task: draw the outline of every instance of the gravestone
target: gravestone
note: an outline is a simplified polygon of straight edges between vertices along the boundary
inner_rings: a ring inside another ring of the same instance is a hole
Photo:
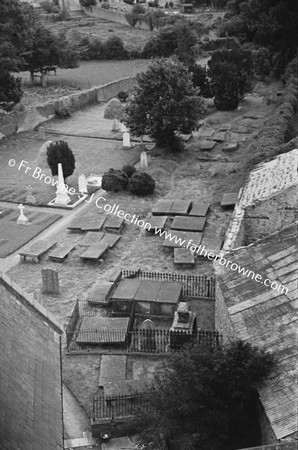
[[[36,289],[33,294],[33,296],[34,300],[35,300],[40,303],[42,303],[42,293],[41,289]]]
[[[129,147],[131,147],[130,140],[130,133],[128,131],[124,131],[126,132],[123,132],[123,147],[131,148]]]
[[[39,150],[36,163],[37,163],[37,166],[44,169],[49,169],[49,167],[47,161],[47,155],[46,157],[48,146],[54,142],[52,140],[48,140],[50,141],[47,141],[43,144],[42,145]]]
[[[21,203],[18,207],[20,211],[20,214],[18,218],[17,219],[17,224],[25,225],[29,224],[29,220],[28,219],[24,214],[23,212],[25,208],[24,207]]]
[[[139,350],[147,352],[148,351],[154,351],[156,348],[156,339],[154,331],[155,327],[154,328],[154,324],[151,319],[147,319],[142,322],[142,323],[139,329],[140,333]]]
[[[232,135],[230,131],[228,130],[226,130],[224,136],[225,143],[226,142],[231,142],[232,138]]]
[[[53,204],[57,204],[66,205],[71,201],[69,195],[68,197],[68,192],[64,182],[64,179],[62,165],[61,163],[58,163],[58,184],[56,192],[56,197]]]
[[[42,272],[43,292],[48,293],[59,294],[59,284],[58,273],[55,269],[45,268],[41,270],[43,271]]]
[[[84,174],[80,174],[78,178],[78,188],[80,193],[87,193],[87,185],[86,178]]]
[[[32,194],[32,192],[33,190],[31,185],[28,185],[27,190],[26,203],[30,204],[34,204],[36,203],[36,199],[35,198]]]
[[[153,330],[154,328],[154,324],[152,320],[148,319],[144,320],[140,326],[140,329],[145,330]]]
[[[41,126],[38,129],[38,138],[41,139],[45,140],[45,127]]]
[[[141,154],[140,161],[141,167],[148,167],[148,161],[147,154],[144,150]]]

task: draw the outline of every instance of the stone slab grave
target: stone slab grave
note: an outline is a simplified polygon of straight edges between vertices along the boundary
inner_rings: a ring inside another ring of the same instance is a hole
[[[117,243],[121,238],[121,236],[113,234],[105,234],[101,241],[101,243],[102,245],[107,244],[110,249],[112,249]]]
[[[193,202],[192,207],[189,213],[189,216],[195,216],[202,217],[206,216],[209,210],[211,204],[207,203]]]
[[[77,344],[123,344],[126,340],[127,333],[129,325],[130,317],[83,317],[83,318],[76,340]]]
[[[108,302],[109,295],[113,287],[114,283],[115,282],[107,281],[103,281],[101,280],[95,283],[87,297],[87,301],[92,304],[107,304]]]
[[[201,246],[201,247],[206,249],[208,253],[212,253],[215,255],[220,254],[220,251],[222,247],[223,241],[223,239],[219,237],[215,236],[206,236],[205,233],[202,239]],[[204,251],[202,254],[198,253],[197,255],[203,257],[204,257],[205,253]]]
[[[153,204],[152,211],[151,211],[153,216],[162,216],[167,215],[171,212],[170,211],[172,204],[173,206],[174,200],[160,199],[154,206]]]
[[[73,244],[60,244],[59,246],[55,247],[53,251],[48,255],[50,259],[56,262],[62,262],[67,258],[69,254],[75,247],[75,245]]]
[[[221,207],[224,208],[230,208],[234,207],[237,202],[238,194],[238,192],[233,192],[235,193],[225,193],[222,198],[221,203]]]
[[[101,445],[102,450],[137,450],[137,445],[133,443],[129,437],[119,437],[117,438],[113,438],[111,439],[107,442],[103,442]]]
[[[104,385],[104,393],[106,400],[110,400],[117,399],[117,397],[123,395],[132,397],[139,393],[144,393],[149,385],[149,379],[140,378],[142,379],[125,380],[116,382],[109,382]]]
[[[265,112],[261,112],[262,111],[258,112],[251,112],[245,113],[243,117],[245,118],[254,119],[262,119],[268,114]]]
[[[201,129],[198,134],[200,138],[207,138],[211,137],[214,133],[215,132],[214,130],[206,129]]]
[[[224,142],[225,140],[225,133],[223,132],[217,131],[209,138],[212,140],[221,143],[219,142]]]
[[[194,253],[189,250],[190,249],[182,248],[174,248],[174,264],[178,265],[187,266],[194,266],[195,264],[195,258]]]
[[[189,210],[190,210],[192,205],[192,201],[188,200],[174,200],[174,201],[170,208],[169,215],[184,215],[188,214]]]
[[[42,288],[43,293],[59,294],[59,282],[58,273],[56,270],[49,268],[43,268],[41,272],[42,272],[42,276],[43,290]]]
[[[212,140],[206,141],[208,140],[204,140],[199,143],[199,149],[203,151],[207,151],[211,150],[215,147],[216,143],[216,142]]]
[[[39,262],[46,252],[56,245],[56,241],[47,241],[41,240],[32,245],[29,249],[21,251],[19,253],[21,260],[26,261],[29,259],[33,261],[34,262]]]
[[[100,232],[91,232],[93,231],[89,232],[80,240],[79,245],[84,247],[88,247],[91,245],[96,243],[97,244],[101,241],[105,234],[106,233]]]
[[[106,254],[106,253],[109,249],[109,245],[107,244],[101,244],[101,242],[97,243],[99,244],[92,244],[88,247],[86,249],[79,257],[83,260],[88,260],[97,261]]]
[[[125,222],[124,218],[121,218],[115,215],[111,215],[113,214],[106,216],[106,219],[104,223],[104,230],[108,232],[121,233],[124,227],[125,223]]]
[[[225,124],[221,124],[219,130],[222,131],[227,131],[231,130],[232,126],[232,124],[231,123],[227,123]]]
[[[125,355],[102,355],[100,367],[99,382],[99,387],[102,388],[108,383],[116,383],[125,380],[126,374],[126,363],[127,359]]]
[[[177,240],[175,239],[174,238],[171,242],[169,239],[164,239],[163,243],[163,247],[170,248],[172,248],[185,247],[189,241],[189,240],[193,239],[191,245],[199,245],[202,239],[202,233],[200,232],[188,232],[176,230],[171,230],[170,228],[169,232],[170,232],[172,236],[176,236]],[[181,246],[181,242],[183,243]]]
[[[161,229],[159,230],[164,230],[168,216],[153,216],[149,218],[150,219],[146,222],[150,223],[151,227],[149,230],[146,226],[146,231],[150,233],[155,233],[156,230]]]
[[[75,232],[99,231],[100,231],[104,224],[106,218],[107,217],[103,215],[99,217],[81,217],[74,220],[67,228],[69,230]]]
[[[171,227],[172,230],[188,231],[192,231],[197,232],[203,231],[206,221],[206,217],[201,217],[179,216],[175,216],[172,224]]]

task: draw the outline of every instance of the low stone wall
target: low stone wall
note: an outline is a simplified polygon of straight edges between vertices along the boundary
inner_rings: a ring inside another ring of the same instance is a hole
[[[130,26],[127,21],[125,17],[125,13],[118,11],[110,9],[105,9],[101,7],[94,6],[91,8],[81,8],[84,10],[85,14],[92,17],[96,17],[118,23],[128,26]],[[149,26],[145,23],[143,21],[140,25],[139,22],[136,26],[136,28],[144,29],[145,30],[149,30]]]
[[[28,131],[33,129],[44,122],[54,117],[56,111],[62,108],[66,108],[72,111],[78,110],[98,102],[104,102],[114,97],[121,91],[132,91],[136,85],[136,80],[134,76],[121,79],[101,86],[88,89],[83,91],[79,91],[74,93],[32,108],[29,111],[15,112],[0,119],[0,138],[6,136],[19,132]]]

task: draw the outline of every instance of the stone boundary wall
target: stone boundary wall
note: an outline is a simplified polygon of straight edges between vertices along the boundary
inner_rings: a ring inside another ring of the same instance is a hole
[[[110,9],[105,9],[101,7],[95,6],[93,6],[92,9],[88,8],[82,8],[84,11],[86,15],[93,17],[97,17],[125,25],[129,27],[130,27],[125,17],[125,13],[119,11],[115,11]],[[149,26],[145,23],[143,21],[140,25],[139,23],[134,27],[140,29],[149,30]]]
[[[130,76],[98,87],[94,87],[86,90],[76,92],[58,99],[49,101],[41,105],[33,107],[29,110],[20,112],[15,112],[0,119],[0,139],[15,133],[32,130],[41,124],[54,117],[56,111],[62,108],[66,108],[72,111],[78,110],[91,105],[101,102],[105,102],[114,97],[121,91],[132,91],[136,85],[136,77]]]

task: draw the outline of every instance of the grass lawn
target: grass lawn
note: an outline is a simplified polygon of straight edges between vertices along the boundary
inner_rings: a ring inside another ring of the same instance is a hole
[[[26,134],[11,137],[7,142],[1,141],[0,146],[0,177],[1,181],[0,186],[0,200],[21,203],[25,203],[27,191],[27,185],[31,185],[38,205],[45,205],[55,197],[55,192],[56,188],[44,182],[45,177],[41,178],[41,174],[49,176],[54,180],[48,167],[43,167],[38,177],[38,171],[34,172],[38,166],[37,162],[38,152],[44,141],[29,138],[30,134]],[[105,141],[97,139],[72,137],[73,136],[54,136],[47,135],[47,140],[54,140],[61,139],[67,141],[74,153],[76,161],[76,168],[74,174],[67,179],[67,183],[69,187],[73,187],[77,190],[78,175],[83,173],[87,176],[92,173],[97,174],[101,174],[111,167],[120,168],[125,164],[130,162],[134,162],[138,159],[140,151],[136,149],[124,150],[122,146],[122,142],[112,141]],[[17,164],[13,167],[8,167],[8,161],[13,158]],[[26,166],[20,167],[22,160],[27,161]],[[26,171],[27,166],[31,168]]]

